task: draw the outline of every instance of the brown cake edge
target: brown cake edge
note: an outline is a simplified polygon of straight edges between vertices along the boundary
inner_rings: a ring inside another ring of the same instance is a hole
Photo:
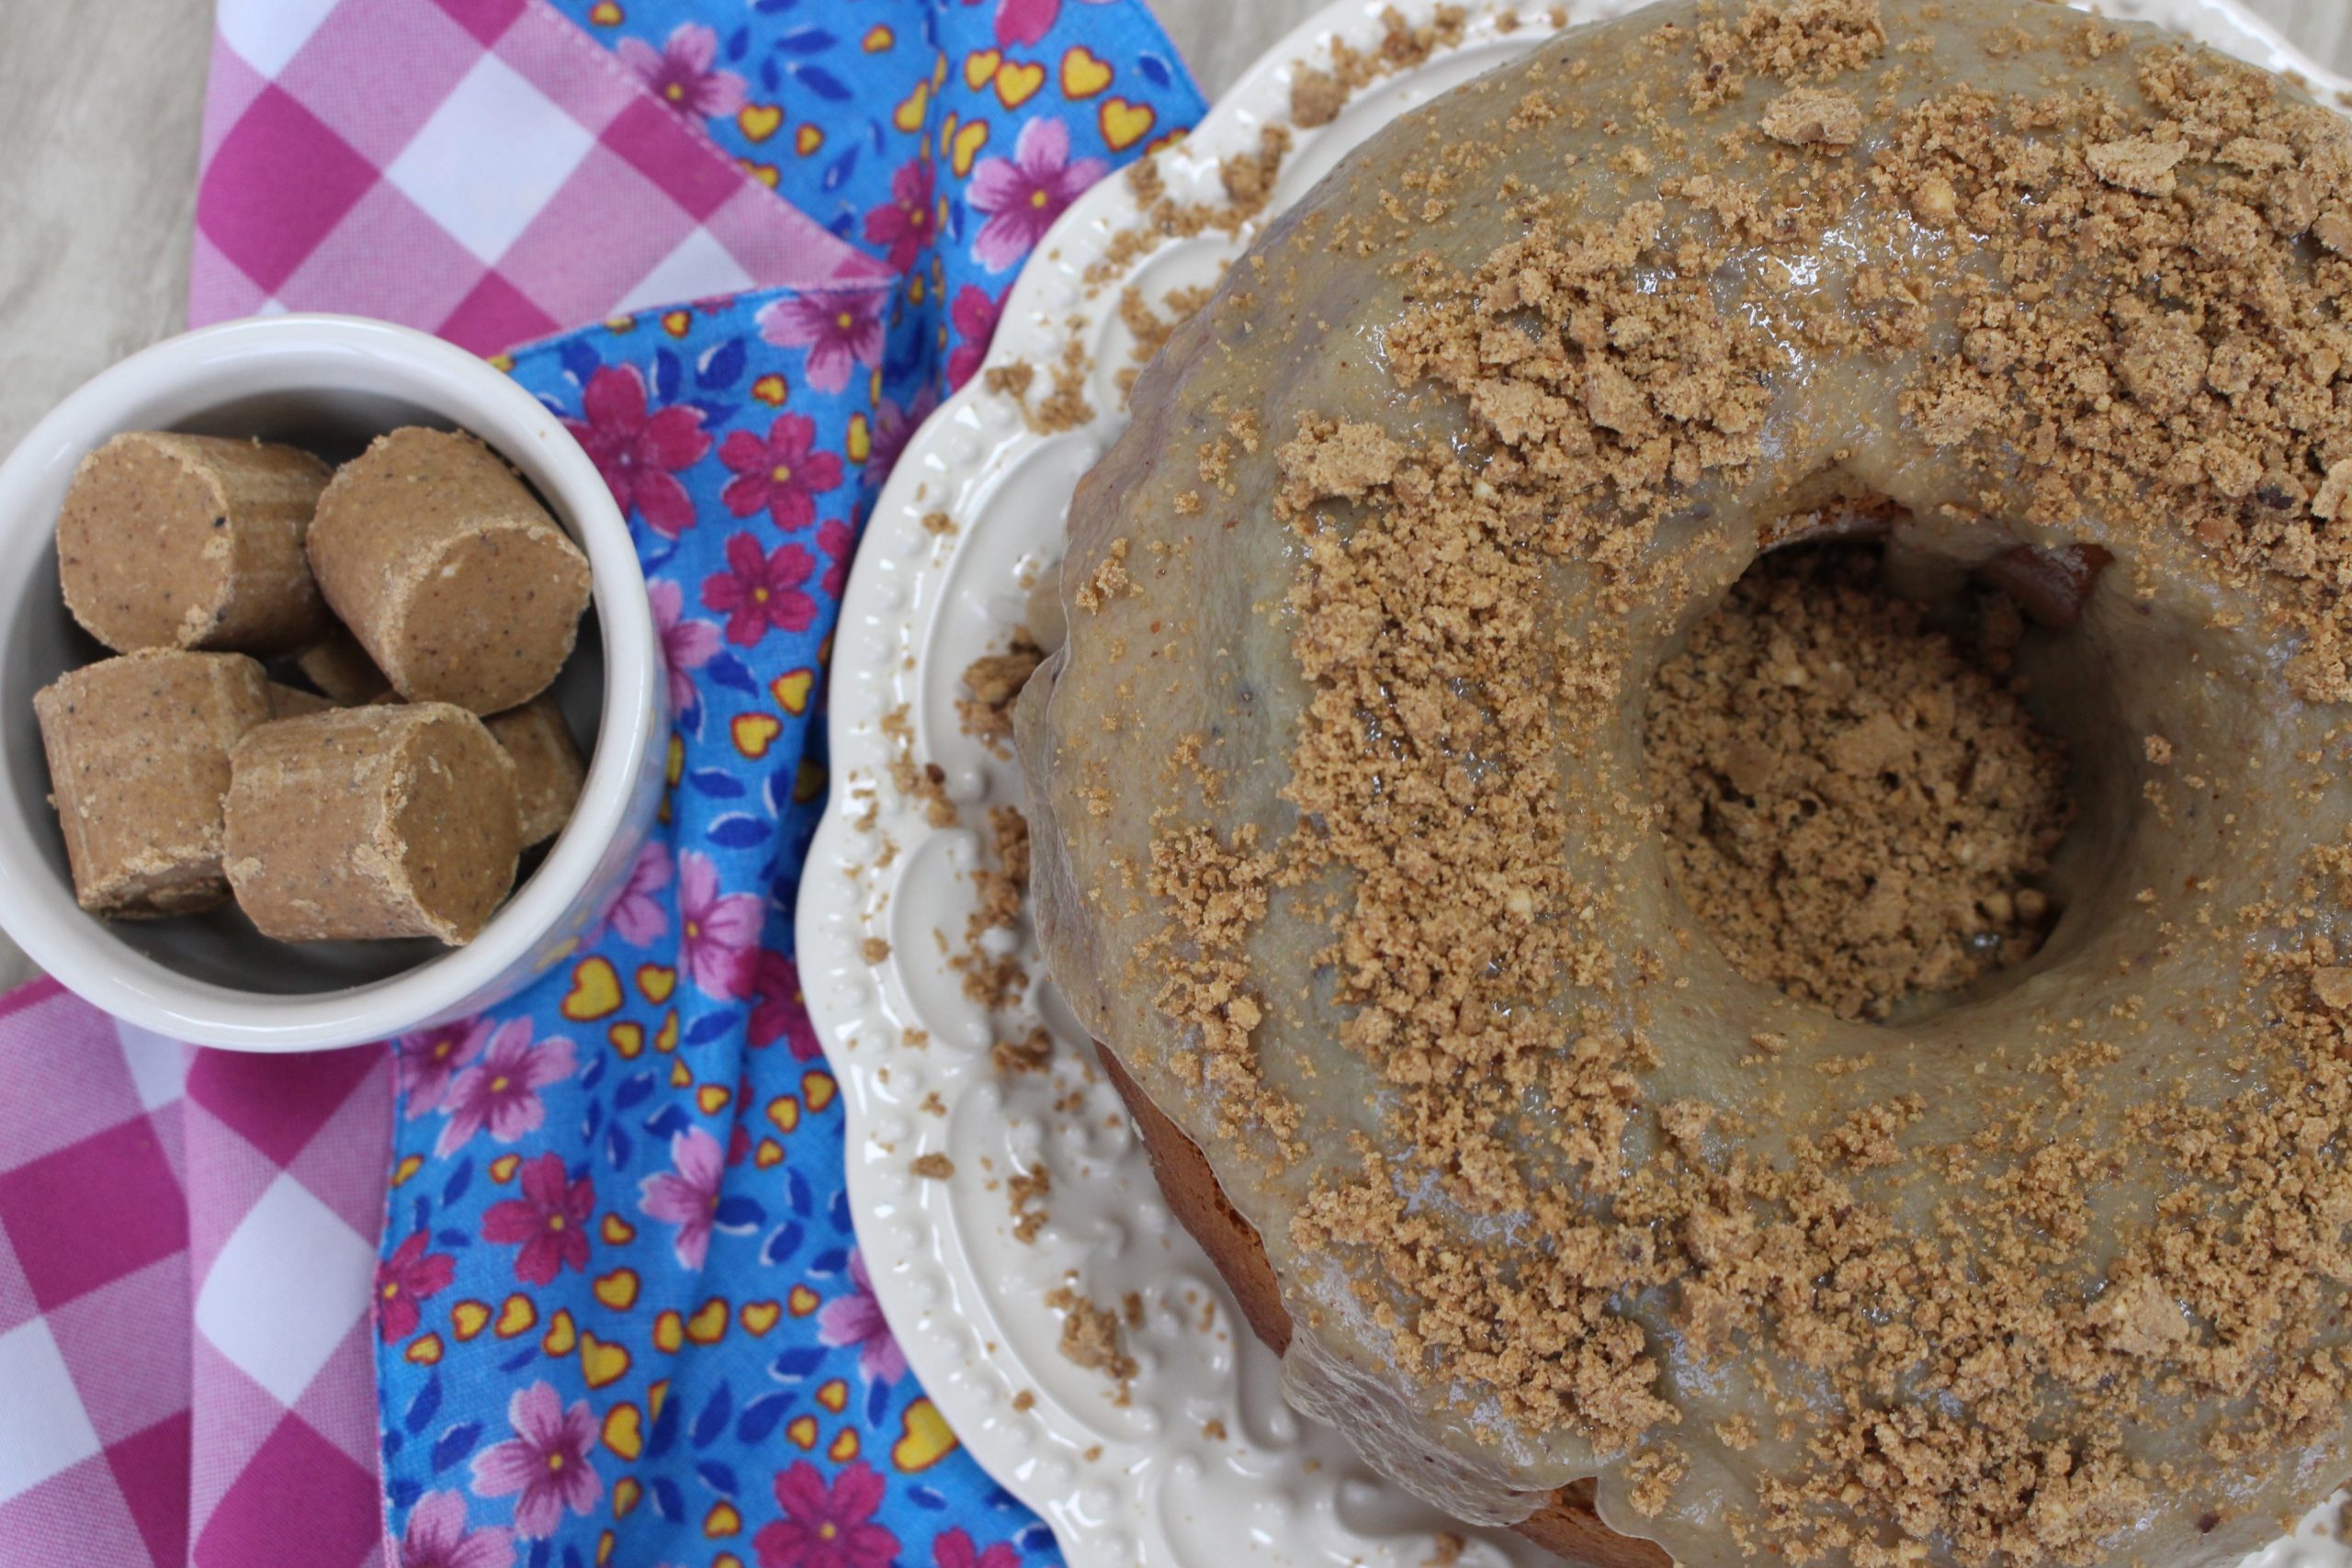
[[[1161,1191],[1174,1214],[1203,1248],[1233,1293],[1253,1333],[1278,1354],[1287,1347],[1293,1328],[1272,1267],[1254,1228],[1232,1206],[1201,1150],[1142,1090],[1108,1049],[1097,1042],[1096,1055],[1136,1125]],[[1603,1524],[1592,1508],[1593,1486],[1588,1479],[1559,1489],[1544,1507],[1514,1528],[1521,1535],[1577,1568],[1673,1568],[1670,1557],[1656,1544],[1617,1534]]]

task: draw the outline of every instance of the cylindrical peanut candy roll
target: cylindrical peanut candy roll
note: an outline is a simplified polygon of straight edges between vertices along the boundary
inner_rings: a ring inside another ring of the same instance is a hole
[[[512,757],[516,768],[522,841],[526,848],[556,837],[569,820],[581,795],[586,767],[570,727],[553,698],[543,694],[529,704],[485,720],[489,730]]]
[[[83,460],[61,510],[56,534],[62,596],[78,622],[107,646],[123,651],[162,647],[277,652],[315,637],[328,619],[306,558],[305,536],[332,469],[311,454],[285,446],[166,433],[130,433],[116,436]]]
[[[268,684],[260,664],[242,655],[148,649],[69,671],[34,698],[78,902],[86,909],[115,918],[149,918],[191,912],[218,906],[230,896],[222,870],[223,798],[231,784],[231,750],[248,731],[270,717]]]
[[[263,725],[249,732],[234,751],[227,804],[224,864],[240,906],[266,935],[287,941],[432,936],[457,946],[478,935],[513,884],[520,848],[514,765],[477,716],[449,704],[427,703],[338,709]]]
[[[413,702],[443,701],[485,715],[517,706],[547,689],[570,654],[591,592],[591,570],[584,556],[505,463],[476,439],[461,434],[407,427],[377,439],[363,456],[342,468],[324,493],[307,541],[311,566],[327,601],[402,697]]]

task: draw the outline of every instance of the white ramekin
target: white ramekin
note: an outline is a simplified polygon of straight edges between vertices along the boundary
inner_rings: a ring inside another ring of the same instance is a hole
[[[466,1015],[506,998],[570,955],[622,887],[657,811],[666,758],[665,681],[641,572],[626,523],[594,466],[546,407],[483,360],[422,333],[369,319],[285,314],[202,329],[153,346],[104,372],[64,400],[0,465],[0,924],[39,966],[95,1005],[151,1031],[199,1043],[263,1053],[320,1049],[373,1041]],[[481,935],[462,949],[430,943],[277,944],[230,910],[178,920],[110,923],[84,912],[74,899],[31,696],[66,669],[106,654],[75,626],[61,601],[53,542],[54,519],[78,463],[118,432],[163,428],[294,440],[339,459],[383,431],[412,423],[463,427],[493,446],[536,487],[592,561],[594,615],[557,691],[578,734],[595,736],[585,788],[571,824]]]

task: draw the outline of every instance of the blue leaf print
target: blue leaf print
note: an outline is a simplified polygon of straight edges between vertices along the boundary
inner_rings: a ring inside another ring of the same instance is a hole
[[[653,1506],[662,1517],[674,1520],[684,1518],[683,1495],[673,1480],[666,1476],[656,1476],[650,1483],[648,1488]]]
[[[529,1568],[548,1568],[552,1559],[553,1544],[551,1540],[541,1540],[534,1544],[527,1559]]]
[[[847,1269],[847,1253],[841,1249],[830,1249],[817,1255],[808,1266],[808,1272],[814,1278],[831,1279],[840,1277]]]
[[[591,1056],[578,1081],[582,1090],[594,1090],[600,1083],[607,1065],[607,1058],[600,1055]]]
[[[395,1429],[387,1428],[381,1435],[381,1448],[386,1458],[396,1458],[404,1447],[404,1439],[401,1434]]]
[[[616,1169],[626,1168],[633,1156],[633,1142],[623,1126],[616,1120],[608,1129],[606,1138],[606,1152],[609,1160]]]
[[[440,1408],[442,1398],[442,1385],[438,1375],[430,1378],[411,1402],[402,1422],[406,1433],[413,1434],[421,1432],[432,1420]]]
[[[724,848],[747,849],[758,846],[768,839],[773,829],[767,822],[747,814],[736,813],[721,817],[714,820],[705,832],[708,840]]]
[[[738,405],[702,398],[685,399],[678,405],[697,411],[705,416],[706,425],[722,427],[733,420]]]
[[[1024,1551],[1045,1551],[1052,1550],[1056,1544],[1049,1527],[1041,1522],[1024,1529],[1015,1539],[1016,1544]]]
[[[712,1213],[714,1227],[730,1234],[741,1234],[756,1228],[766,1222],[765,1212],[756,1200],[745,1195],[737,1194],[724,1197]]]
[[[891,1384],[877,1379],[868,1386],[865,1420],[869,1426],[879,1426],[888,1411],[894,1391]]]
[[[779,91],[781,79],[776,62],[772,57],[762,61],[759,67],[759,74],[764,87],[769,94],[773,95]],[[760,8],[766,9],[763,3]]]
[[[932,1487],[921,1485],[907,1487],[904,1495],[918,1506],[935,1511],[944,1510],[947,1506],[947,1501],[944,1495]]]
[[[1141,74],[1155,86],[1164,88],[1170,85],[1172,74],[1167,63],[1157,55],[1147,52],[1139,55],[1136,62]]]
[[[683,367],[676,355],[665,348],[656,350],[651,380],[651,395],[656,402],[666,404],[673,400],[679,392],[683,377]]]
[[[458,1162],[442,1188],[441,1201],[445,1206],[457,1203],[469,1188],[473,1170],[473,1162],[470,1156],[465,1156]]]
[[[603,366],[601,358],[583,337],[574,337],[563,343],[559,351],[560,362],[566,374],[583,388]]]
[[[503,1372],[512,1373],[534,1363],[541,1353],[535,1346],[527,1346],[499,1363],[497,1368]]]
[[[648,1457],[659,1458],[675,1443],[679,1423],[679,1402],[672,1401],[663,1405],[646,1438],[645,1451]]]
[[[741,1017],[731,1010],[705,1014],[695,1021],[684,1032],[684,1043],[688,1045],[701,1044],[732,1032]]]
[[[832,102],[846,102],[853,96],[851,89],[829,70],[812,65],[794,66],[793,73],[797,81],[820,97]]]
[[[731,799],[740,797],[747,792],[744,782],[720,770],[707,768],[686,774],[685,782],[698,792],[715,798]]]
[[[601,1102],[592,1100],[588,1103],[582,1125],[582,1135],[583,1140],[592,1144],[602,1125],[603,1107]]]
[[[732,1496],[738,1494],[741,1488],[734,1471],[721,1461],[707,1460],[697,1463],[695,1469],[697,1476],[705,1484],[724,1496]]]
[[[758,683],[733,653],[721,652],[709,660],[701,673],[715,683],[749,694],[757,694],[760,688]]]
[[[779,51],[806,55],[821,53],[832,49],[837,41],[834,35],[820,28],[809,28],[797,29],[784,35],[776,40],[775,47]]]
[[[731,62],[741,61],[748,50],[750,39],[750,28],[744,27],[738,28],[728,37],[725,45],[725,58]]]
[[[853,144],[842,155],[828,165],[822,176],[821,188],[829,192],[837,190],[854,175],[860,158],[861,149]]]
[[[827,1353],[821,1347],[797,1346],[786,1348],[770,1365],[768,1371],[772,1379],[786,1384],[797,1384],[803,1382],[822,1365]]]
[[[812,1212],[813,1201],[811,1190],[805,1177],[796,1170],[786,1168],[786,1198],[792,1212],[805,1217]]]
[[[665,1140],[690,1124],[690,1118],[682,1107],[673,1102],[663,1104],[646,1119],[643,1124],[644,1130],[650,1136]]]
[[[453,1249],[461,1249],[469,1247],[473,1239],[469,1234],[464,1231],[450,1229],[444,1229],[435,1234],[435,1241],[443,1247]]]
[[[471,1452],[481,1434],[483,1425],[478,1421],[466,1421],[450,1426],[433,1444],[430,1454],[432,1469],[437,1473]]]
[[[697,362],[695,378],[698,386],[705,389],[729,387],[741,377],[748,357],[746,343],[742,336],[730,337],[704,354]]]
[[[416,1230],[429,1230],[433,1208],[431,1200],[421,1193],[413,1203],[411,1228]]]
[[[781,1422],[794,1402],[787,1393],[777,1392],[763,1394],[747,1404],[742,1410],[737,1423],[737,1438],[743,1444],[755,1446],[764,1442]]]
[[[771,1268],[778,1267],[789,1259],[800,1247],[804,1235],[802,1226],[796,1223],[787,1223],[771,1234],[763,1245],[760,1256],[762,1266]]]
[[[619,1084],[615,1092],[613,1102],[616,1110],[628,1110],[639,1103],[655,1091],[656,1084],[654,1073],[649,1069],[633,1074]]]
[[[563,1557],[564,1568],[586,1568],[584,1557],[576,1544],[567,1543],[564,1549]]]
[[[847,1192],[843,1190],[835,1193],[828,1204],[828,1221],[835,1231],[842,1234],[849,1234],[852,1226],[847,1202]]]
[[[754,0],[752,8],[758,13],[771,15],[787,12],[797,7],[799,0]]]
[[[389,1500],[397,1507],[405,1508],[412,1506],[422,1493],[424,1487],[418,1483],[405,1477],[388,1481],[386,1489]]]
[[[723,1436],[732,1413],[732,1403],[729,1385],[722,1382],[718,1386],[695,1420],[688,1438],[695,1449],[706,1449]],[[731,1486],[720,1490],[732,1491]]]

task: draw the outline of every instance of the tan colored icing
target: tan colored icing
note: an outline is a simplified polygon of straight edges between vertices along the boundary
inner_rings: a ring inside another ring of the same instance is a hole
[[[1393,125],[1283,220],[1136,384],[1131,429],[1080,489],[1063,580],[1069,636],[1021,702],[1038,918],[1057,982],[1141,1088],[1203,1151],[1282,1281],[1294,1397],[1338,1421],[1388,1474],[1472,1520],[1510,1521],[1585,1475],[1608,1522],[1702,1566],[1766,1551],[1800,1562],[2229,1562],[2343,1476],[2352,1100],[2335,929],[2352,896],[2342,723],[2351,554],[2330,528],[2352,488],[2352,398],[2342,397],[2352,161],[2345,129],[2258,73],[2050,6],[1792,0],[1745,7],[1668,5],[1569,37]],[[2030,549],[2107,551],[2085,595],[2028,572],[2059,612],[2017,650],[2037,715],[2073,750],[2080,815],[2047,877],[2064,915],[2036,956],[1952,1007],[1883,1027],[1840,1020],[1741,978],[1671,894],[1639,761],[1647,679],[1790,516],[1841,497],[1883,498],[1905,514],[1889,548],[1971,569]]]

